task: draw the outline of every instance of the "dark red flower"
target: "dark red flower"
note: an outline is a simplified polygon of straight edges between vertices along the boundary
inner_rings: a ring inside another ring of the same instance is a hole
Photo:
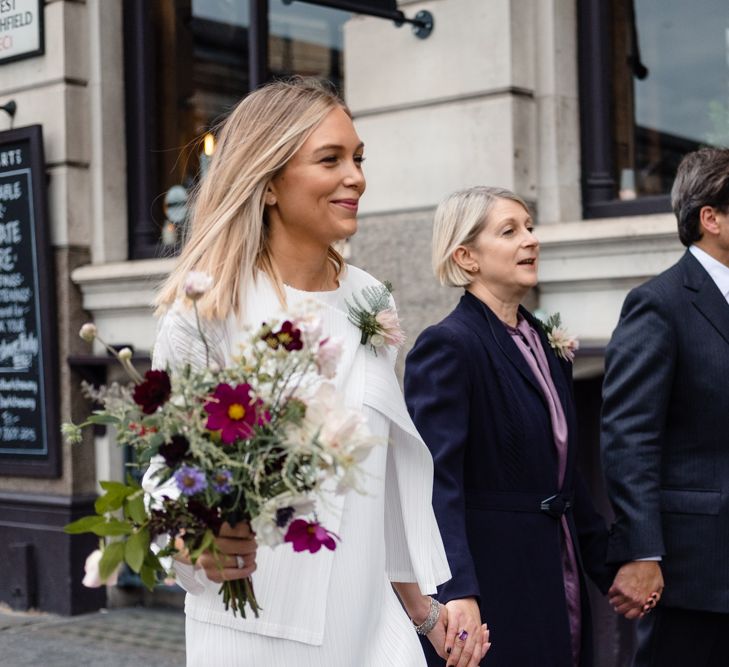
[[[145,373],[145,381],[138,385],[134,388],[133,399],[141,408],[145,414],[152,414],[169,399],[171,391],[171,386],[168,374],[164,371],[160,371],[150,370]]]
[[[202,503],[191,498],[187,503],[187,508],[190,513],[196,519],[204,526],[213,530],[217,534],[223,522],[219,509],[216,507],[208,507]]]
[[[183,461],[189,450],[190,445],[188,439],[180,435],[174,435],[171,440],[160,445],[158,452],[164,459],[167,466],[174,467]]]
[[[284,321],[278,332],[270,331],[261,337],[273,350],[282,347],[288,351],[301,350],[303,346],[300,329],[296,328],[291,321]]]

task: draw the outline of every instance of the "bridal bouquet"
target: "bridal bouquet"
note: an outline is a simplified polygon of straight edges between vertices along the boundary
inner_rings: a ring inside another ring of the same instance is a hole
[[[146,491],[130,477],[126,482],[100,482],[104,492],[95,503],[96,514],[78,520],[64,528],[69,533],[92,532],[100,537],[100,554],[96,551],[89,560],[98,563],[98,582],[113,578],[123,561],[151,588],[165,571],[159,559],[184,552],[193,563],[207,550],[216,552],[214,538],[223,522],[249,521],[259,544],[273,547],[289,542],[295,551],[335,549],[337,536],[317,521],[316,506],[324,484],[340,493],[359,486],[360,465],[375,443],[359,413],[342,406],[332,382],[341,352],[339,341],[324,337],[317,314],[308,311],[279,322],[267,322],[249,334],[233,364],[223,370],[208,362],[207,367],[148,371],[142,378],[131,363],[131,350],[111,350],[134,381],[129,386],[114,385],[86,391],[103,406],[79,426],[65,423],[62,430],[70,442],[79,442],[82,427],[92,424],[113,425],[118,443],[133,448],[138,466],[151,466]],[[226,608],[244,616],[247,604],[257,617],[259,608],[249,579],[224,582],[220,589]],[[209,277],[191,274],[186,293],[196,311],[196,301],[210,285]],[[80,333],[87,340],[100,340],[93,325],[85,324]],[[205,337],[198,318],[198,330],[207,352]]]

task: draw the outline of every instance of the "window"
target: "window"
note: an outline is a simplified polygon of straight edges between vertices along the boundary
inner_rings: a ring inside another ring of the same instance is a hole
[[[189,189],[199,176],[215,143],[211,131],[239,99],[266,79],[295,74],[317,76],[331,80],[343,91],[342,26],[351,14],[338,10],[300,3],[286,4],[281,0],[131,0],[125,0],[125,75],[126,79],[130,258],[155,257],[174,248],[181,231],[179,225],[165,219],[164,195],[176,184]]]
[[[339,91],[343,95],[343,39],[342,26],[351,15],[343,11],[299,3],[287,5],[281,0],[270,0],[269,21],[268,56],[270,77],[277,77],[299,74],[324,78],[334,83]]]
[[[704,145],[729,145],[729,4],[724,0],[699,0],[689,3],[676,0],[580,0],[580,58],[583,173],[583,198],[586,217],[668,211],[670,190],[678,164],[685,154]]]

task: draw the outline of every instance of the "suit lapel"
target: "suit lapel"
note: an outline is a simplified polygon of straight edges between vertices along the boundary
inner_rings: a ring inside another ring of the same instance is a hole
[[[491,346],[491,341],[495,341],[497,345],[509,361],[534,389],[546,407],[546,401],[534,375],[504,325],[488,307],[470,293],[466,292],[459,305],[464,323],[478,335],[487,351]]]
[[[727,344],[729,344],[729,304],[719,290],[716,284],[711,277],[692,254],[687,251],[682,261],[684,265],[684,287],[695,293],[692,300],[694,305],[717,331]]]
[[[540,340],[547,359],[553,383],[557,391],[564,412],[567,416],[571,402],[567,400],[569,394],[566,375],[562,364],[567,362],[562,362],[550,344],[545,333],[540,324],[532,314],[524,308],[520,306],[520,312],[536,332]]]

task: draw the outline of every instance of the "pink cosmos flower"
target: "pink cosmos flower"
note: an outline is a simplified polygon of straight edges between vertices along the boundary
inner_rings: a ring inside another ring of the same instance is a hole
[[[309,347],[314,347],[322,335],[322,322],[319,316],[312,312],[308,312],[294,317],[293,322],[294,326],[301,331],[302,337],[305,343]]]
[[[402,345],[405,341],[405,336],[400,326],[398,315],[394,308],[387,308],[376,313],[375,319],[380,327],[380,332],[384,339],[386,344],[398,347]]]
[[[220,430],[223,444],[231,444],[239,439],[245,439],[252,434],[254,426],[262,426],[270,421],[270,414],[263,409],[263,403],[260,399],[252,400],[250,395],[251,387],[248,383],[232,386],[226,383],[220,383],[216,388],[211,400],[206,403],[204,407],[209,416],[205,428],[212,431]]]
[[[328,379],[334,378],[336,371],[343,349],[341,340],[334,338],[325,338],[320,342],[315,355],[316,366],[319,374]]]
[[[339,540],[337,535],[326,529],[318,522],[310,522],[303,519],[296,519],[290,525],[284,539],[287,542],[291,542],[295,552],[308,551],[315,553],[323,546],[330,550],[336,550],[335,536]]]

